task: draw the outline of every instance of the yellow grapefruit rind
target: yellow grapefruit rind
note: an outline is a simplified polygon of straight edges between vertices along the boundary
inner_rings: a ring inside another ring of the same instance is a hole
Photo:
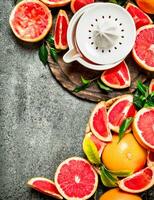
[[[135,177],[133,176],[140,174],[143,170],[147,169],[145,168],[125,178],[119,181],[118,182],[119,188],[124,191],[126,192],[133,193],[138,193],[143,192],[147,190],[153,186],[154,184],[154,167],[146,167],[149,168],[152,170],[153,174],[151,180],[151,182],[145,187],[139,190],[134,190],[130,189],[124,185],[124,182],[129,179]]]
[[[9,19],[9,23],[13,32],[17,38],[18,38],[23,41],[28,42],[37,42],[43,39],[47,34],[50,30],[52,26],[52,16],[51,12],[46,5],[45,5],[41,2],[37,0],[24,0],[22,1],[16,5],[12,11]],[[28,2],[34,2],[40,5],[47,11],[49,19],[48,24],[43,33],[38,37],[34,39],[29,39],[29,38],[27,39],[23,38],[16,32],[12,23],[12,18],[13,20],[16,11],[22,4],[26,4]]]
[[[127,65],[125,61],[123,61],[127,69],[128,74],[129,78],[128,81],[124,79],[125,83],[125,85],[119,86],[121,85],[111,84],[107,81],[105,80],[104,75],[106,72],[105,70],[102,74],[101,77],[102,82],[108,86],[115,89],[123,89],[129,87],[130,87],[131,81],[130,73]]]
[[[65,164],[69,163],[70,160],[79,160],[84,161],[84,162],[89,164],[90,165],[93,172],[95,176],[95,184],[93,189],[91,193],[91,194],[88,195],[84,197],[84,200],[89,199],[95,192],[97,188],[98,184],[98,176],[95,170],[91,164],[86,160],[84,158],[76,157],[72,157],[70,158],[69,158],[62,162],[58,167],[55,174],[55,184],[59,192],[65,199],[70,200],[83,200],[83,198],[78,198],[76,197],[72,198],[71,196],[71,198],[65,194],[65,193],[61,188],[59,185],[58,181],[56,180],[58,180],[58,176],[60,172],[61,167]]]
[[[109,116],[109,115],[115,105],[122,101],[126,99],[127,101],[128,99],[130,103],[133,103],[133,96],[128,94],[129,95],[122,95],[121,98],[117,99],[112,105],[109,109],[108,112],[108,118]],[[119,126],[115,126],[113,125],[109,122],[109,128],[113,131],[117,133],[119,133],[119,129],[120,127]],[[130,128],[125,132],[127,133],[131,132],[131,128]],[[129,108],[129,107],[128,105],[126,108],[126,112]],[[107,120],[109,121],[109,119]]]
[[[144,61],[140,59],[136,53],[135,48],[133,48],[132,53],[134,59],[141,68],[142,66],[142,68],[152,72],[154,72],[154,67],[148,66]],[[149,24],[151,25],[147,25],[140,27],[137,31],[137,36],[142,30],[147,29],[154,28],[154,24]]]
[[[95,114],[99,109],[104,108],[106,109],[106,105],[104,101],[102,101],[98,103],[93,110],[90,117],[89,121],[89,125],[92,132],[96,137],[102,141],[107,142],[111,141],[112,139],[112,135],[108,126],[108,122],[107,121],[107,126],[106,124],[108,131],[108,136],[106,137],[100,136],[100,135],[95,129],[93,126],[93,119]]]
[[[152,93],[152,87],[154,84],[154,79],[152,79],[149,86],[149,93]],[[154,91],[153,90],[153,92],[154,92]]]
[[[32,188],[38,191],[39,192],[43,193],[49,196],[53,197],[57,199],[63,199],[63,197],[62,196],[55,193],[53,192],[52,194],[51,192],[47,190],[48,191],[44,191],[40,190],[33,185],[34,182],[37,181],[46,181],[50,183],[55,185],[56,184],[52,181],[46,178],[42,177],[37,177],[30,179],[27,183],[28,187]]]
[[[69,23],[69,21],[67,13],[63,10],[61,9],[58,14],[55,26],[55,30],[56,30],[58,18],[61,16],[64,16],[67,22],[68,25]],[[54,41],[55,47],[55,48],[60,50],[64,50],[68,48],[68,44],[64,46],[61,41],[60,39],[62,38],[59,39],[59,44],[55,44],[57,43],[55,42]],[[54,31],[54,36],[55,38],[55,34],[56,34]],[[55,39],[53,40],[55,41]]]
[[[67,0],[55,1],[52,2],[47,0],[41,0],[42,2],[50,8],[58,7],[62,7],[70,3],[71,0]]]
[[[141,9],[145,12],[149,14],[154,14],[154,0],[136,0],[137,5],[141,8],[139,9]]]
[[[140,144],[142,146],[146,149],[149,150],[154,151],[154,146],[150,144],[146,141],[145,140],[142,136],[141,132],[138,127],[137,124],[138,121],[140,116],[146,112],[148,112],[150,110],[154,110],[154,108],[141,108],[143,109],[139,110],[135,116],[134,120],[132,125],[133,133],[136,139]]]

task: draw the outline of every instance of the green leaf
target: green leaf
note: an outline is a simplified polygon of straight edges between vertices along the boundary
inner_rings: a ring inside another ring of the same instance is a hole
[[[50,34],[49,34],[46,39],[47,43],[48,42],[51,47],[55,47],[54,42],[54,37]]]
[[[141,92],[143,96],[147,97],[148,95],[148,87],[145,85],[139,80],[137,83],[137,87],[140,92]]]
[[[53,59],[57,64],[58,61],[58,56],[55,48],[51,47],[50,50],[50,54]]]
[[[81,80],[82,84],[87,85],[85,84],[90,84],[90,80],[82,78],[84,77],[82,76],[81,75]]]
[[[39,57],[43,64],[46,65],[48,60],[48,53],[46,45],[43,43],[41,47],[39,49]]]
[[[130,118],[125,119],[121,125],[119,131],[119,142],[121,140],[124,135],[124,134],[129,127],[133,121],[133,117],[128,117]]]
[[[129,0],[117,0],[118,4],[122,6]]]
[[[113,175],[117,176],[118,177],[125,177],[130,176],[133,172],[128,171],[124,170],[120,171],[115,171],[109,170],[109,172]]]
[[[103,84],[101,81],[97,80],[97,85],[98,85],[100,89],[107,91],[105,92],[109,92],[113,91],[111,88]]]
[[[76,93],[77,93],[83,90],[84,90],[90,86],[90,84],[83,84],[85,85],[78,86],[72,91]]]
[[[144,105],[144,107],[154,107],[154,92],[150,93],[152,94],[149,94]]]
[[[117,0],[109,0],[110,3],[113,3],[118,4]]]
[[[90,138],[85,137],[83,141],[83,150],[86,155],[88,159],[92,164],[99,165],[101,164],[101,159],[100,161],[99,153],[97,149],[97,148],[93,142]]]

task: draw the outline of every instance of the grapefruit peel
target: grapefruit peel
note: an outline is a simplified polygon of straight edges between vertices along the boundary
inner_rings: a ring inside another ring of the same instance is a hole
[[[64,6],[70,3],[71,0],[52,0],[54,1],[50,0],[41,0],[44,4],[48,6],[49,8],[60,7]]]

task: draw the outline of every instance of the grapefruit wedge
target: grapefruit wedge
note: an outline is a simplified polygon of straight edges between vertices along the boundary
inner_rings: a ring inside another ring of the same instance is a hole
[[[40,0],[49,7],[52,8],[57,7],[61,7],[67,5],[69,3],[70,3],[71,0]]]
[[[89,121],[90,128],[92,132],[99,140],[104,141],[111,141],[112,139],[112,135],[109,129],[108,124],[107,114],[106,105],[104,101],[102,101],[96,105],[92,113],[91,114]]]
[[[111,69],[109,69],[103,72],[103,75],[102,73],[101,78],[102,82],[103,82],[108,86],[112,88],[121,89],[122,89],[126,88],[130,86],[131,80],[129,70],[127,65],[124,61],[122,62],[118,65],[115,67]]]
[[[54,42],[56,49],[59,49],[64,50],[68,48],[67,37],[67,32],[69,20],[67,14],[64,10],[60,10],[57,17],[55,26],[54,37]]]
[[[154,71],[154,24],[150,25],[147,25],[142,27],[137,30],[137,35],[134,47],[132,51],[134,59],[138,64],[141,67],[149,71]]]
[[[54,182],[46,178],[40,177],[35,177],[37,178],[33,178],[28,181],[27,185],[32,188],[40,192],[49,196],[51,196],[57,199],[63,199],[63,198],[58,191],[56,187]]]
[[[71,0],[71,6],[70,6],[73,13],[77,12],[79,9],[91,3],[94,3],[94,0]]]
[[[47,34],[51,28],[52,24],[52,16],[50,11],[46,5],[45,5],[41,2],[37,0],[23,0],[15,6],[11,13],[9,21],[11,28],[14,34],[20,39],[27,42],[37,42],[43,39]]]
[[[93,195],[97,188],[98,182],[98,176],[96,172],[90,163],[86,160],[82,158],[78,157],[72,157],[62,162],[57,169],[56,173],[55,174],[55,183],[58,190],[65,199],[70,200],[85,200],[89,198]]]
[[[127,10],[133,18],[137,29],[145,25],[151,24],[153,23],[152,19],[139,8],[132,3],[128,3],[126,7]]]
[[[124,191],[131,193],[139,193],[144,191],[148,189],[154,185],[154,167],[147,167],[145,168],[140,171],[133,174],[128,177],[121,180],[118,184],[121,190],[122,189]]]
[[[150,93],[154,92],[154,79],[152,79],[149,86],[149,93]]]
[[[145,148],[149,150],[154,151],[154,108],[143,108],[139,111],[138,111],[133,122],[133,133],[137,140],[140,144],[141,145]]]
[[[119,129],[121,125],[125,119],[130,117],[134,117],[136,113],[136,110],[133,104],[133,96],[131,95],[123,95],[121,98],[114,102],[110,108],[109,107],[108,114],[109,128],[113,131],[117,133],[119,133]],[[130,131],[130,127],[127,131],[128,132]]]
[[[154,152],[150,151],[148,151],[147,158],[147,164],[149,167],[153,166],[154,168]]]

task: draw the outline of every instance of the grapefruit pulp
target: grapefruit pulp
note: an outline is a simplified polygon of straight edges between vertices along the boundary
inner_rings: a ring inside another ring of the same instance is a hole
[[[43,39],[47,34],[51,28],[52,24],[52,16],[50,11],[46,5],[37,0],[23,0],[15,6],[11,13],[9,21],[11,28],[14,34],[20,39],[27,42],[37,42]]]
[[[72,157],[62,162],[57,169],[57,170],[55,174],[55,183],[58,190],[65,199],[77,200],[81,200],[90,198],[93,195],[97,188],[98,182],[98,176],[96,172],[90,163],[86,160],[82,158],[76,157]]]
[[[91,3],[94,3],[94,0],[71,0],[71,9],[73,13],[77,12],[79,9]]]
[[[61,7],[67,5],[69,3],[70,3],[71,0],[40,0],[49,7],[52,8],[57,7]]]
[[[154,166],[154,152],[150,151],[148,151],[147,160],[147,164],[149,167]]]

